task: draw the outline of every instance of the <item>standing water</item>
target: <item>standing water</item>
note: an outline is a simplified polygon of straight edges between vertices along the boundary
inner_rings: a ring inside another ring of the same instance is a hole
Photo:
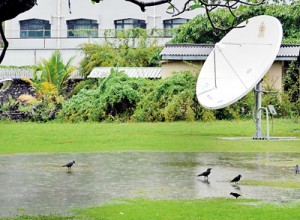
[[[73,208],[83,208],[95,205],[100,205],[110,202],[114,199],[133,198],[172,199],[189,199],[219,197],[229,197],[230,192],[237,192],[244,198],[253,198],[279,202],[300,200],[300,189],[279,188],[262,186],[243,185],[243,181],[256,181],[273,180],[278,178],[299,180],[300,176],[294,174],[294,168],[293,164],[300,154],[239,153],[161,152],[117,152],[113,153],[70,153],[48,154],[28,154],[0,155],[0,217],[21,214],[43,214],[66,213]],[[208,168],[213,168],[208,180],[196,176]],[[70,170],[61,166],[72,160],[77,161]],[[243,175],[239,184],[228,183],[239,174]]]

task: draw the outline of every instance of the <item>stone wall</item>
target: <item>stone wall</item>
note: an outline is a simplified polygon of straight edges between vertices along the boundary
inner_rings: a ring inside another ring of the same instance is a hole
[[[15,79],[14,78],[13,83],[10,87],[10,88],[3,92],[0,92],[0,103],[7,102],[10,95],[13,99],[17,99],[20,95],[24,94],[28,94],[34,96],[35,96],[35,91],[30,84],[20,79]]]
[[[11,107],[9,111],[2,111],[1,107],[3,103],[7,103],[9,101],[9,97],[12,97],[15,101],[20,95],[24,94],[28,94],[34,96],[36,95],[35,89],[28,83],[20,79],[15,79],[14,78],[13,83],[10,87],[10,88],[3,92],[0,92],[0,119],[3,118],[9,118],[15,120],[24,120],[28,116],[26,112],[20,112],[18,108],[19,104],[18,102],[14,103]],[[71,92],[73,90],[77,83],[81,81],[81,79],[72,79],[68,81],[67,93]]]

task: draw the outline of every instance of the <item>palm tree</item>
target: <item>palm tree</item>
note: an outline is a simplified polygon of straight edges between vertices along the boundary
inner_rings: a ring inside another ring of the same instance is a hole
[[[63,62],[61,51],[57,50],[55,51],[54,51],[49,60],[44,59],[36,66],[35,71],[35,81],[38,80],[39,84],[46,82],[54,85],[58,91],[59,94],[61,94],[65,91],[67,84],[67,80],[69,79],[70,75],[76,68],[73,66],[71,64],[74,58],[74,57],[70,58],[65,65]]]

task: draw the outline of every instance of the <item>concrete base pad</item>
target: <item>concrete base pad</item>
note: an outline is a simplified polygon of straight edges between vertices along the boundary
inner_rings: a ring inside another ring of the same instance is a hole
[[[275,141],[295,141],[300,140],[300,139],[299,139],[295,137],[269,137],[269,139],[265,138],[266,139],[254,139],[251,137],[221,137],[218,139],[229,140],[239,140],[252,141],[250,140],[257,141],[262,141],[266,140]]]

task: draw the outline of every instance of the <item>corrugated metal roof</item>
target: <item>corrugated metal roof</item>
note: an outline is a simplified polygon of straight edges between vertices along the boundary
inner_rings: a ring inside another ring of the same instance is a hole
[[[164,49],[161,51],[162,59],[167,60],[206,60],[207,57],[212,50],[213,50],[214,46],[213,44],[166,44]],[[300,45],[294,44],[296,45],[290,44],[282,44],[280,48],[279,52],[276,59],[285,58],[288,60],[295,60],[299,57],[300,51]]]
[[[300,54],[300,45],[283,45],[285,44],[281,45],[280,49],[278,53],[277,57],[298,57]]]
[[[164,49],[162,50],[161,54],[162,56],[167,55],[171,55],[190,56],[208,56],[209,53],[213,50],[214,46],[215,45],[211,45],[193,44],[166,44]]]
[[[33,78],[33,74],[34,70],[29,68],[0,68],[0,79],[8,79],[6,78],[14,79],[18,79],[27,78],[31,79]],[[84,78],[80,75],[78,70],[76,70],[71,74],[70,79],[81,79]]]
[[[159,67],[118,67],[120,68],[116,68],[120,71],[124,71],[127,76],[131,77],[152,78],[161,78],[161,68]],[[89,78],[102,78],[106,77],[110,74],[111,68],[112,67],[95,67],[91,72],[88,77]]]
[[[33,78],[33,71],[32,69],[10,68],[0,68],[0,79],[8,79],[6,78],[14,79],[29,78]]]

